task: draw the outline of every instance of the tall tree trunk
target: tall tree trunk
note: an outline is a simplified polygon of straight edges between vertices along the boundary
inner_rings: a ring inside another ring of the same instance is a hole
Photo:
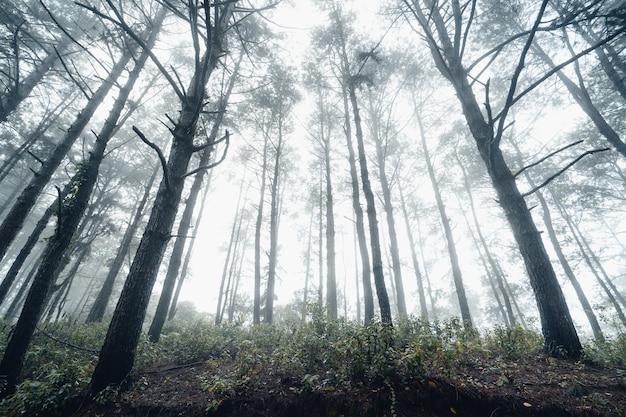
[[[330,318],[334,319],[337,318],[337,294],[335,248],[335,234],[334,217],[333,192],[331,179],[330,140],[329,136],[321,139],[324,143],[324,163],[326,191],[325,193],[326,201],[326,250],[327,272],[327,310]]]
[[[563,252],[562,248],[553,226],[550,209],[541,191],[537,191],[535,195],[539,202],[542,210],[542,218],[547,231],[548,236],[566,276],[571,283],[577,295],[579,301],[588,320],[596,341],[601,342],[605,340],[601,327],[597,319],[590,303],[583,289],[573,271]],[[514,139],[512,142],[517,154],[518,163],[523,167],[523,159],[521,151]],[[525,177],[530,187],[534,189],[536,185],[528,173],[528,171],[524,171]]]
[[[484,247],[481,248],[481,244],[473,230],[466,212],[462,209],[462,213],[474,245],[478,251],[478,255],[488,280],[489,286],[490,286],[503,321],[507,327],[513,326],[515,322],[514,316],[512,314],[512,310],[506,310],[501,298],[505,293],[501,288],[496,288],[496,279],[494,278],[495,272],[490,268],[484,252]],[[460,203],[460,199],[457,195],[457,198]]]
[[[194,237],[190,242],[188,246],[184,261],[170,307],[168,315],[168,320],[172,320],[175,316],[179,297],[184,282],[188,274],[188,269],[193,252],[194,245],[196,241],[195,237],[199,228],[201,221],[201,216],[197,216],[195,224],[193,228],[194,232]],[[209,188],[211,182],[213,171],[210,171],[206,187],[205,187],[202,195],[200,207],[198,211],[200,213],[204,213],[204,210]]]
[[[415,241],[411,227],[403,191],[400,181],[398,183],[398,187],[400,196],[401,208],[405,222],[405,226],[409,241],[413,266],[415,273],[418,290],[418,294],[420,302],[420,315],[424,320],[428,320],[428,309],[426,303],[426,299],[423,282],[423,278],[417,257]]]
[[[127,49],[113,67],[111,71],[93,95],[66,132],[64,136],[44,162],[40,169],[20,195],[0,226],[0,260],[4,257],[9,247],[21,229],[26,218],[35,204],[40,194],[52,176],[99,106],[103,101],[125,68],[132,56],[132,52]]]
[[[320,166],[320,172],[318,196],[319,196],[318,203],[318,303],[320,311],[323,311],[324,301],[324,270],[323,266],[324,254],[323,245],[324,239],[324,224],[323,217],[324,219],[323,186],[323,174]]]
[[[241,181],[237,204],[233,220],[229,242],[222,272],[222,276],[218,296],[218,300],[215,319],[215,324],[218,325],[221,323],[224,308],[223,307],[227,302],[227,298],[224,289],[227,277],[232,277],[233,274],[234,264],[231,260],[231,256],[234,256],[234,252],[238,243],[240,236],[243,214],[243,209],[241,209],[241,201],[243,194],[243,187],[245,180],[245,174]]]
[[[370,238],[370,242],[372,253],[372,268],[374,279],[381,315],[381,320],[386,323],[392,325],[392,318],[389,300],[384,280],[381,250],[374,196],[369,179],[369,172],[367,166],[367,160],[365,152],[361,121],[355,89],[354,80],[350,80],[348,87],[348,91],[353,113],[355,126],[362,187],[367,206],[367,212],[369,224]]]
[[[372,132],[375,145],[379,177],[383,198],[383,204],[386,215],[386,219],[389,235],[390,251],[392,268],[395,287],[396,303],[400,318],[407,316],[407,311],[400,258],[398,242],[391,195],[391,187],[388,180],[386,170],[386,157],[387,153],[383,146],[381,134],[381,130],[379,126],[379,115],[374,111],[370,111],[373,127]],[[370,108],[372,108],[373,99],[370,93]]]
[[[282,183],[281,166],[282,162],[283,142],[284,139],[281,127],[281,122],[279,122],[278,136],[275,150],[273,171],[272,172],[272,177],[270,181],[270,242],[267,285],[265,302],[264,321],[269,324],[273,323],[273,317],[275,289],[278,249],[278,238],[280,211],[282,192],[281,194]]]
[[[71,242],[84,215],[97,180],[99,170],[109,139],[111,138],[128,97],[148,57],[148,52],[144,51],[135,62],[135,66],[129,75],[125,85],[121,88],[110,113],[99,135],[96,135],[96,141],[87,161],[82,165],[72,180],[74,192],[70,199],[59,200],[57,216],[57,228],[48,242],[39,267],[12,336],[8,343],[0,365],[0,375],[6,375],[7,384],[0,395],[5,396],[14,391],[28,346],[40,317],[51,285],[58,272],[63,256]],[[156,29],[148,38],[148,45],[153,45],[164,15],[162,14],[160,20],[156,20]],[[105,87],[108,82],[112,82],[117,76],[103,84],[100,89],[108,91],[109,87]],[[133,55],[129,50],[128,55]],[[95,111],[96,105],[91,112]]]
[[[490,116],[486,121],[469,81],[469,75],[462,62],[462,43],[467,39],[462,34],[462,16],[459,7],[453,10],[454,19],[458,23],[451,38],[441,12],[438,8],[432,8],[429,1],[423,1],[424,9],[406,1],[404,2],[425,32],[425,37],[437,68],[446,79],[452,84],[466,120],[480,154],[485,164],[500,204],[504,211],[525,264],[538,307],[543,335],[545,351],[554,356],[563,356],[573,359],[579,359],[582,353],[582,347],[575,328],[563,293],[538,231],[525,201],[516,184],[516,178],[508,167],[499,145],[503,135],[506,117],[514,102],[513,97],[528,49],[524,48],[512,79],[508,97],[496,123]],[[544,0],[527,39],[528,47],[540,22],[548,0]],[[428,10],[428,17],[424,14],[424,10]]]
[[[555,195],[551,192],[552,198],[560,213],[562,218],[565,220],[576,243],[587,265],[602,288],[616,311],[621,323],[626,327],[626,315],[622,308],[624,304],[620,305],[620,303],[616,297],[621,297],[620,291],[612,291],[607,282],[611,282],[607,274],[604,275],[604,279],[600,276],[592,259],[594,255],[590,255],[591,249],[588,244],[585,244],[584,237],[572,220],[569,214],[563,205],[557,199]]]
[[[255,254],[255,269],[254,288],[253,311],[253,324],[259,324],[261,320],[261,282],[262,278],[261,267],[261,233],[263,222],[263,215],[265,200],[265,193],[267,173],[268,155],[268,138],[265,134],[263,149],[263,160],[261,168],[261,176],[259,188],[259,201],[255,226],[255,244],[254,248]]]
[[[359,289],[362,282],[360,273],[358,265],[359,263],[359,257],[358,240],[356,230],[356,222],[354,222],[354,235],[353,239],[354,247],[354,254],[355,276],[356,302],[357,323],[362,323],[361,314],[361,298]]]
[[[206,84],[224,52],[222,45],[234,2],[223,4],[211,4],[206,7],[213,7],[217,26],[207,28],[214,35],[207,39],[210,43],[202,58],[197,59],[192,78],[186,91],[181,98],[181,110],[173,129],[173,139],[163,177],[145,230],[132,263],[123,289],[112,318],[89,388],[91,394],[98,393],[109,385],[121,383],[132,369],[144,319],[150,297],[167,244],[169,240],[178,209],[190,160],[193,154],[198,150],[194,144],[198,120],[204,108]]]
[[[435,174],[427,144],[425,134],[420,115],[416,111],[416,117],[429,178],[432,186],[437,206],[441,219],[445,234],[456,292],[459,304],[462,320],[471,327],[473,326],[468,301],[465,292],[465,287],[464,285],[455,242],[450,223]]]
[[[470,208],[478,239],[481,247],[490,267],[493,275],[489,275],[489,269],[485,268],[490,280],[495,280],[506,309],[506,315],[505,322],[508,322],[510,326],[515,326],[516,320],[512,308],[509,294],[504,285],[505,278],[492,255],[491,251],[483,234],[481,226],[479,222],[468,176],[467,171],[457,153],[455,151],[455,157],[462,171],[464,185],[470,204]],[[494,289],[494,294],[497,298],[497,302],[500,303],[496,290]]]
[[[306,254],[305,263],[305,280],[303,292],[302,307],[301,312],[302,318],[301,317],[302,324],[306,322],[307,313],[308,309],[308,303],[309,281],[311,269],[311,261],[313,225],[315,213],[312,209],[310,218],[308,234]]]
[[[192,223],[194,210],[204,182],[206,170],[201,168],[208,165],[214,148],[211,146],[204,149],[200,158],[199,165],[200,171],[195,174],[193,183],[189,192],[181,218],[176,239],[172,251],[162,289],[152,323],[148,331],[148,337],[153,342],[159,342],[161,331],[166,320],[180,267],[184,251],[185,243],[189,240],[187,236]],[[245,53],[241,52],[220,101],[211,130],[208,136],[208,144],[217,141],[218,135],[233,87],[238,76],[239,67]],[[202,217],[202,212],[197,214]]]
[[[116,280],[123,265],[125,258],[130,251],[131,244],[141,221],[145,206],[148,201],[152,187],[157,175],[161,168],[157,165],[154,169],[152,174],[148,182],[144,187],[144,191],[141,199],[138,203],[129,225],[125,231],[116,254],[101,288],[97,295],[86,319],[86,323],[99,322],[103,320]]]

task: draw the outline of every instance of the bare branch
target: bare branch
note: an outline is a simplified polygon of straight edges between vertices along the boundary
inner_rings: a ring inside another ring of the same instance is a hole
[[[228,130],[227,129],[225,135],[221,138],[214,141],[209,141],[208,143],[194,147],[194,152],[196,152],[204,149],[208,147],[213,146],[225,141],[227,142],[229,141],[229,137],[230,135]]]
[[[133,30],[124,20],[119,11],[112,3],[110,0],[105,0],[113,12],[119,20],[116,20],[92,6],[78,2],[74,2],[79,6],[85,8],[100,17],[111,22],[122,29],[147,52],[153,62],[167,80],[174,90],[176,94],[182,102],[185,98],[185,94],[178,88],[177,84],[152,51],[148,48],[146,44]]]
[[[94,354],[98,355],[101,351],[97,350],[90,349],[76,345],[66,341],[61,340],[43,330],[38,327],[35,328],[42,334],[52,340],[56,342],[67,346],[72,348]]]
[[[208,170],[213,168],[222,163],[225,159],[226,158],[230,143],[229,136],[228,134],[224,136],[225,142],[225,147],[222,155],[221,158],[217,161],[208,165],[202,167],[198,167],[198,168],[191,171],[184,175],[183,178],[193,175],[201,171]]]
[[[556,173],[545,180],[544,182],[525,193],[521,194],[522,197],[526,197],[534,193],[547,185],[562,174],[568,169],[574,165],[586,156],[601,152],[609,151],[612,148],[602,148],[588,151],[582,154]]]
[[[79,82],[76,80],[67,66],[64,60],[55,47],[54,50],[58,57],[61,64],[70,78],[74,83],[80,90],[86,98],[88,100],[90,100],[90,97]]]
[[[26,150],[27,154],[34,158],[34,159],[42,165],[44,164],[44,161],[29,150]]]
[[[583,142],[583,140],[580,140],[573,143],[567,145],[555,151],[550,153],[544,157],[533,163],[522,168],[517,172],[514,175],[515,178],[522,174],[525,171],[540,164],[555,155],[565,150],[570,148]]]
[[[512,106],[527,94],[534,90],[538,86],[557,72],[583,56],[586,55],[612,40],[623,33],[619,31],[604,39],[578,53],[562,63],[554,67],[543,76],[533,83],[512,100],[511,105]],[[496,119],[500,118],[500,114],[498,114],[495,118]]]
[[[135,126],[131,127],[144,143],[145,143],[150,147],[155,150],[158,156],[162,166],[163,172],[163,176],[165,183],[167,189],[171,189],[171,186],[169,177],[169,173],[167,167],[167,163],[165,158],[160,148],[155,144],[147,139],[145,135]]]
[[[495,149],[498,147],[503,135],[504,125],[507,115],[513,104],[518,81],[525,64],[525,60],[534,40],[535,35],[540,24],[549,0],[543,0],[536,18],[531,29],[519,59],[511,80],[510,86],[505,103],[502,110],[499,114],[500,118],[498,122],[498,126],[496,130],[492,145]]]

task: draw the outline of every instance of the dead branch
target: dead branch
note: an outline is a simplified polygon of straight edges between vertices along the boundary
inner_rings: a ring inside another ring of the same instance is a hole
[[[72,348],[94,354],[99,354],[100,352],[101,351],[97,350],[90,349],[76,345],[73,344],[69,342],[61,340],[57,338],[51,334],[44,331],[38,327],[37,328],[37,329],[41,334],[54,341]]]
[[[583,142],[585,140],[580,140],[573,143],[567,145],[557,150],[550,153],[544,157],[533,163],[529,165],[525,166],[515,173],[514,176],[516,178],[520,175],[525,171],[540,164],[546,160],[559,153]]]
[[[553,175],[548,178],[542,183],[529,191],[521,195],[522,197],[526,197],[534,193],[547,185],[558,177],[586,156],[589,155],[610,150],[610,148],[602,148],[600,149],[590,150],[586,152],[579,156],[563,168]]]
[[[56,48],[56,46],[54,49],[57,56],[58,57],[61,64],[70,78],[79,89],[86,98],[88,101],[91,98],[84,89],[80,83],[76,80],[67,66],[63,58]]]
[[[107,3],[116,16],[118,20],[116,20],[92,6],[78,2],[75,2],[75,4],[88,10],[105,20],[107,20],[124,30],[138,45],[148,53],[152,61],[167,80],[174,90],[176,94],[181,101],[185,101],[185,95],[178,87],[175,81],[161,63],[153,52],[149,49],[145,43],[124,20],[118,9],[114,6],[110,0],[106,0]]]
[[[230,135],[228,130],[227,129],[225,135],[221,138],[214,141],[209,141],[208,143],[194,147],[194,152],[200,151],[208,147],[213,146],[225,141],[228,142],[229,140],[229,135]]]
[[[183,178],[193,175],[199,172],[211,169],[222,163],[226,158],[230,143],[228,130],[226,134],[220,141],[225,140],[225,147],[221,158],[217,161],[208,165],[202,167],[198,167],[198,168],[191,171],[184,175]]]
[[[169,174],[166,160],[160,148],[155,144],[147,139],[145,135],[135,126],[131,127],[144,143],[145,143],[150,147],[155,150],[158,156],[162,166],[163,172],[163,176],[167,190],[171,189],[171,186],[169,178]]]
[[[534,41],[535,35],[540,24],[546,8],[548,4],[549,0],[543,0],[527,39],[519,58],[518,62],[511,79],[510,86],[503,108],[496,119],[499,117],[498,126],[496,130],[494,139],[492,144],[493,148],[498,148],[503,136],[505,120],[512,106],[517,86],[521,73],[525,66],[525,61],[529,51]]]

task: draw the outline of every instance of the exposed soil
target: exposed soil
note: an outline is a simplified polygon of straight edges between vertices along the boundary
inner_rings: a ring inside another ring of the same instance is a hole
[[[216,369],[205,363],[183,366],[167,366],[144,370],[133,379],[133,387],[116,402],[101,406],[90,406],[75,414],[80,417],[191,416],[283,416],[322,417],[357,416],[361,417],[404,416],[426,417],[455,416],[487,417],[510,416],[544,416],[548,417],[575,416],[626,417],[626,370],[620,369],[609,371],[585,364],[558,360],[542,355],[520,359],[486,354],[480,357],[462,356],[456,360],[454,373],[406,381],[372,381],[350,388],[311,384],[305,384],[300,380],[281,379],[269,372],[260,376],[255,386],[227,394],[202,388],[207,376],[219,372],[228,372],[228,369]]]

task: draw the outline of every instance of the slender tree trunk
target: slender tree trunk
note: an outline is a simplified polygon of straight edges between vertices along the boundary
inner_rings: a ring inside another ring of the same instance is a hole
[[[428,173],[440,215],[445,234],[451,265],[453,278],[460,309],[462,320],[470,326],[473,326],[469,305],[465,292],[465,288],[463,280],[454,238],[441,193],[434,171],[429,151],[427,146],[425,134],[419,114],[416,111],[416,118]]]
[[[323,249],[324,245],[324,224],[323,220],[324,216],[323,203],[323,175],[320,166],[319,190],[318,194],[319,198],[318,211],[318,303],[320,311],[323,311],[324,289],[324,269],[323,267],[324,253]]]
[[[337,22],[337,27],[340,32],[341,45],[339,47],[342,74],[341,87],[344,121],[344,129],[348,153],[348,159],[350,170],[352,193],[352,205],[355,216],[355,224],[362,269],[363,296],[364,302],[364,323],[367,324],[374,318],[374,302],[371,279],[372,271],[366,237],[364,215],[360,200],[359,181],[359,176],[353,142],[350,106],[351,94],[348,82],[350,75],[348,60],[348,56],[345,43],[346,41],[340,18],[336,13],[334,17]],[[359,125],[358,129],[362,129]]]
[[[491,285],[494,285],[494,294],[499,304],[499,298],[495,289],[495,285],[490,281],[495,280],[506,309],[506,317],[504,321],[512,327],[517,323],[512,308],[509,294],[504,285],[505,278],[492,255],[491,251],[483,234],[481,226],[479,222],[468,176],[467,171],[457,153],[455,151],[455,157],[462,171],[464,185],[470,204],[470,208],[475,229],[477,234],[478,242],[483,249],[484,254],[488,263],[491,268],[492,275],[489,274],[489,269],[485,266]]]
[[[127,49],[113,67],[110,73],[93,95],[66,132],[64,136],[44,162],[40,169],[20,195],[0,226],[0,260],[4,257],[9,247],[21,229],[26,218],[35,204],[40,194],[65,156],[79,136],[99,106],[104,100],[119,76],[121,75],[132,56],[132,52]]]
[[[179,297],[184,282],[188,274],[188,269],[191,258],[193,254],[194,245],[196,241],[195,237],[199,228],[202,218],[201,216],[197,216],[195,224],[193,228],[194,232],[194,238],[189,243],[185,258],[171,304],[168,315],[168,320],[172,320],[175,316]],[[198,211],[200,213],[204,213],[204,210],[209,187],[211,183],[213,171],[211,170],[208,178],[206,187],[205,187],[202,195],[200,207]]]
[[[273,323],[273,317],[275,289],[278,249],[278,236],[280,211],[282,180],[281,170],[283,146],[283,134],[281,126],[283,124],[279,121],[278,135],[274,158],[274,163],[270,185],[270,242],[267,285],[264,316],[264,321],[269,324]]]
[[[562,218],[565,220],[576,243],[587,265],[602,288],[616,311],[621,323],[626,327],[626,315],[622,308],[616,297],[617,296],[621,297],[621,294],[617,291],[613,292],[598,272],[590,254],[590,247],[583,242],[584,236],[580,232],[572,220],[569,214],[565,208],[557,199],[555,195],[551,191],[552,198],[560,213]],[[610,280],[606,274],[604,277],[609,283]]]
[[[123,265],[125,258],[130,251],[131,244],[141,221],[145,206],[148,201],[153,184],[156,177],[160,170],[160,166],[155,166],[152,174],[148,182],[144,187],[144,193],[136,208],[129,225],[126,229],[115,257],[110,267],[101,289],[98,293],[86,319],[86,323],[99,322],[103,320],[116,280]]]
[[[224,291],[224,287],[227,277],[231,278],[233,274],[234,264],[231,260],[231,254],[234,258],[234,250],[236,250],[240,236],[242,222],[243,212],[240,206],[243,193],[243,187],[245,180],[245,175],[241,182],[236,209],[232,224],[231,233],[227,250],[226,258],[224,262],[221,281],[218,296],[218,300],[215,320],[215,324],[218,325],[222,322],[223,308],[222,304],[226,304],[227,297]]]
[[[381,132],[379,125],[379,115],[373,109],[370,113],[373,125],[372,132],[374,141],[376,148],[376,153],[379,177],[383,198],[383,204],[386,215],[386,219],[389,237],[391,261],[395,287],[396,303],[400,318],[407,316],[406,302],[402,277],[402,271],[399,252],[399,248],[393,209],[391,194],[391,189],[386,171],[386,151],[383,147]],[[373,99],[370,93],[370,109],[372,106]]]
[[[401,208],[405,222],[405,226],[409,241],[411,252],[411,256],[416,278],[420,303],[421,316],[424,320],[428,320],[428,311],[426,303],[426,299],[423,282],[423,278],[417,257],[415,241],[411,227],[408,213],[401,184],[398,181],[398,187],[400,196]]]
[[[71,242],[84,215],[97,180],[99,168],[108,142],[114,131],[127,99],[148,57],[148,53],[144,51],[136,61],[134,69],[130,73],[126,83],[120,90],[112,109],[99,134],[87,162],[83,164],[72,180],[75,191],[71,198],[59,201],[57,216],[57,227],[46,248],[39,267],[12,336],[7,345],[0,367],[0,375],[6,375],[7,384],[0,395],[5,396],[13,392],[23,364],[24,358],[37,323],[40,318],[49,289],[58,273],[63,256]],[[156,40],[156,33],[165,14],[162,14],[161,20],[156,22],[156,29],[147,41],[152,46]],[[90,115],[95,111],[96,105]]]
[[[306,321],[308,306],[308,300],[309,282],[311,266],[312,237],[313,227],[315,213],[312,209],[309,224],[308,237],[305,261],[305,280],[303,293],[302,308],[301,315],[302,313],[302,323],[305,323]]]
[[[326,191],[325,195],[326,199],[326,239],[327,283],[327,310],[330,318],[333,319],[337,318],[337,294],[335,248],[335,234],[334,217],[333,192],[331,179],[330,154],[330,137],[321,138],[324,142],[324,163]]]
[[[361,314],[361,298],[359,289],[362,282],[360,273],[358,265],[359,263],[359,259],[358,240],[356,230],[356,222],[354,222],[354,234],[353,238],[354,248],[354,255],[355,277],[356,302],[357,323],[362,323]]]
[[[361,177],[361,182],[367,206],[367,212],[369,224],[370,238],[370,243],[372,251],[372,268],[374,279],[381,315],[381,320],[386,323],[392,324],[392,318],[389,300],[384,280],[381,250],[374,196],[370,184],[362,130],[361,121],[355,89],[355,86],[351,80],[348,90],[354,118]]]
[[[571,283],[577,295],[577,297],[581,305],[592,330],[596,341],[601,342],[605,340],[601,327],[597,319],[590,303],[584,291],[565,256],[553,226],[551,213],[547,203],[541,191],[537,191],[535,195],[539,202],[541,207],[543,220],[548,236],[566,276]],[[521,151],[515,141],[511,141],[516,150],[518,162],[523,166],[523,159]],[[536,185],[526,170],[524,174],[529,186],[534,189]]]
[[[265,200],[265,193],[267,172],[268,154],[268,138],[265,134],[263,149],[263,160],[261,170],[261,176],[259,192],[259,202],[257,210],[257,215],[255,227],[255,268],[254,289],[253,312],[253,324],[259,324],[261,320],[261,282],[262,278],[261,269],[261,232],[263,221],[263,215]]]
[[[466,212],[462,209],[462,213],[474,245],[477,248],[480,260],[484,270],[490,287],[494,295],[494,297],[503,321],[507,327],[512,327],[516,323],[511,309],[510,311],[506,309],[501,299],[506,293],[501,288],[497,288],[494,276],[496,273],[490,268],[484,252],[484,245],[481,249],[481,244],[473,230]],[[460,203],[460,198],[457,197]]]
[[[516,184],[516,178],[507,165],[499,145],[503,134],[506,116],[513,103],[512,98],[507,100],[496,124],[490,117],[486,121],[470,84],[468,73],[462,64],[461,41],[466,39],[461,32],[461,12],[457,9],[453,10],[454,18],[459,24],[454,26],[455,32],[451,38],[443,16],[438,8],[431,8],[428,1],[422,2],[425,8],[417,7],[406,0],[404,2],[425,32],[425,37],[437,68],[454,88],[467,123],[480,154],[485,164],[500,204],[504,211],[525,264],[538,307],[546,352],[554,356],[563,356],[573,359],[579,359],[582,353],[582,348],[561,288],[529,209]],[[535,29],[540,22],[548,0],[541,3],[538,15],[533,24]],[[516,67],[521,71],[524,63],[526,49],[525,48]],[[518,75],[517,71],[510,86],[510,94],[514,94]],[[428,10],[428,17],[424,14],[424,10]]]
[[[169,240],[178,209],[190,159],[197,149],[194,145],[197,123],[204,106],[206,85],[223,52],[222,43],[234,3],[226,4],[212,4],[216,17],[216,23],[220,26],[213,28],[207,28],[213,35],[203,57],[197,60],[192,79],[181,101],[181,110],[173,129],[173,139],[161,184],[147,225],[134,258],[122,292],[111,321],[89,388],[91,394],[96,394],[111,384],[120,384],[127,376],[132,368],[149,300],[166,247]]]

